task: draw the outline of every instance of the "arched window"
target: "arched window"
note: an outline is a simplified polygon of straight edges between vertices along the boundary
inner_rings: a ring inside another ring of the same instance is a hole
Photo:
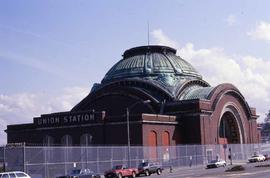
[[[83,134],[80,138],[80,144],[83,146],[87,146],[91,145],[92,141],[92,135],[90,134]]]
[[[150,146],[157,146],[157,133],[156,132],[152,130],[153,131],[150,131],[148,138],[149,147]]]
[[[61,142],[63,146],[72,146],[72,137],[69,135],[65,135],[61,138]]]
[[[52,136],[46,135],[43,139],[43,145],[46,146],[53,146],[54,142],[54,140]]]
[[[149,153],[149,159],[152,160],[156,160],[157,158],[157,134],[156,132],[152,130],[151,132],[150,130],[148,137]]]
[[[162,134],[162,145],[165,146],[169,146],[170,144],[170,135],[168,131],[164,131]]]
[[[164,131],[162,134],[162,138],[163,154],[163,160],[166,161],[164,162],[169,161],[170,157],[170,152],[169,148],[170,142],[170,135],[168,131]]]
[[[45,146],[44,149],[44,156],[47,162],[51,162],[53,160],[54,156],[54,147],[50,147],[53,146],[54,142],[54,140],[52,136],[46,135],[43,140],[43,145]]]

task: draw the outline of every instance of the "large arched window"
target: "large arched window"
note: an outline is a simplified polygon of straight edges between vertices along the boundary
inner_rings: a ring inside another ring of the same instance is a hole
[[[91,145],[92,141],[92,135],[90,134],[83,134],[80,138],[80,144],[83,146],[87,146]]]
[[[63,146],[72,146],[72,137],[69,135],[65,135],[61,138],[61,142]]]

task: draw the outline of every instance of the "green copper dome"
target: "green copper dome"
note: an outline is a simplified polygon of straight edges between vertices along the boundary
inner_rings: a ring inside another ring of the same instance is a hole
[[[103,82],[104,82],[116,79],[124,78],[139,77],[143,77],[163,75],[169,75],[171,74],[175,76],[186,76],[190,77],[201,78],[201,75],[195,70],[193,66],[183,59],[176,55],[176,50],[172,48],[164,46],[142,46],[140,47],[132,48],[124,52],[123,59],[114,65],[104,77]]]
[[[188,93],[195,89],[209,86],[209,84],[202,80],[202,76],[197,72],[193,66],[183,59],[176,55],[176,50],[166,46],[156,46],[144,46],[132,48],[124,52],[123,58],[112,67],[107,73],[100,84],[94,84],[91,90],[92,94],[107,87],[124,86],[138,89],[153,96],[159,100],[169,99],[170,100],[180,100],[193,99],[197,97],[203,98],[205,95],[200,96],[195,93],[188,95]]]

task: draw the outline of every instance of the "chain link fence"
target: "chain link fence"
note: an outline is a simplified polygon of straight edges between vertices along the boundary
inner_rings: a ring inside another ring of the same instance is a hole
[[[7,171],[18,170],[24,171],[31,175],[34,178],[53,178],[68,174],[72,169],[89,168],[97,173],[102,174],[113,166],[119,164],[124,164],[128,165],[128,147],[124,146],[116,146],[112,147],[106,146],[91,147],[91,146],[66,147],[56,146],[54,147],[14,145],[10,146],[0,147],[0,163],[5,163],[5,167]],[[270,144],[234,144],[232,145],[182,145],[163,147],[153,147],[131,146],[130,149],[130,163],[131,167],[137,167],[140,162],[144,160],[151,160],[160,162],[164,168],[171,167],[175,167],[202,166],[208,163],[208,161],[218,158],[225,159],[229,164],[228,156],[231,152],[231,155],[233,162],[246,161],[255,152],[257,153],[270,154]]]

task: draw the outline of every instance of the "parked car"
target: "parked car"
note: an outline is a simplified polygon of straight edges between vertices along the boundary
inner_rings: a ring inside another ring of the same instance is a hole
[[[255,154],[253,155],[249,158],[248,159],[249,162],[258,162],[265,161],[265,156],[261,154]]]
[[[264,161],[269,161],[270,159],[270,155],[266,154],[264,155],[265,159]]]
[[[105,178],[115,178],[130,177],[135,178],[138,173],[138,169],[136,168],[128,168],[124,165],[118,165],[114,166],[111,170],[106,171],[104,174]]]
[[[10,172],[4,172],[0,173],[0,178],[31,178],[29,175],[24,172],[20,171],[14,171]]]
[[[225,167],[226,166],[226,162],[225,161],[221,159],[216,159],[218,160],[214,160],[210,161],[207,165],[207,168],[212,168]]]
[[[161,174],[163,169],[161,165],[162,164],[160,164],[157,162],[153,162],[145,161],[147,162],[143,162],[138,165],[138,169],[139,173],[138,172],[139,176],[141,174],[146,174],[144,175],[149,176],[154,173],[155,173],[159,175]]]
[[[71,171],[71,173],[65,176],[60,176],[56,178],[100,178],[102,177],[98,174],[95,174],[94,172],[89,169],[75,169]]]

